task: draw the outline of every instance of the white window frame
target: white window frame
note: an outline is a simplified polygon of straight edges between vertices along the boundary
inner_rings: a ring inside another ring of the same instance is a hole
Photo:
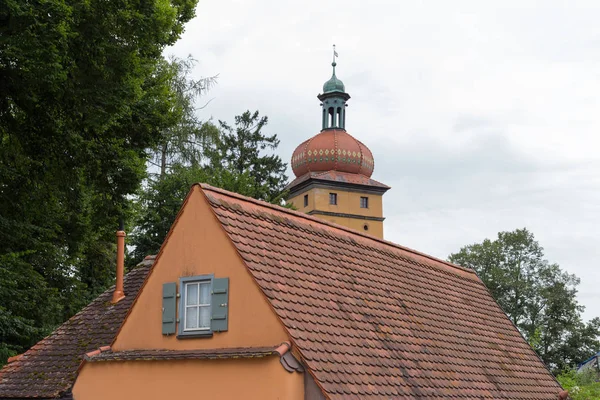
[[[200,324],[200,307],[206,307],[209,309],[209,313],[212,320],[212,306],[211,302],[206,304],[188,305],[187,302],[187,291],[188,285],[198,284],[198,302],[199,304],[200,292],[200,285],[205,284],[209,285],[209,291],[210,301],[212,301],[213,283],[214,275],[203,275],[201,276],[184,277],[180,278],[180,290],[179,321],[178,337],[192,337],[212,335],[212,330],[210,322],[208,327],[188,328],[186,330],[186,310],[189,308],[194,307],[198,309],[197,313],[198,317],[198,324]]]

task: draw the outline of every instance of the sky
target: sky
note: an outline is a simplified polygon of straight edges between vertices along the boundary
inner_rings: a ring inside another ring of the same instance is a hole
[[[297,145],[320,132],[321,110],[317,95],[331,75],[332,44],[336,45],[338,55],[336,72],[350,96],[345,129],[371,149],[376,163],[373,178],[392,187],[384,197],[385,239],[445,259],[463,246],[496,237],[498,232],[527,227],[544,248],[546,258],[581,278],[578,299],[586,308],[584,319],[600,316],[600,154],[600,3],[596,0],[411,1],[353,0],[338,1],[230,0],[199,0],[195,19],[188,23],[180,41],[165,53],[183,57],[190,55],[197,60],[194,77],[218,75],[218,83],[202,100],[211,101],[199,114],[204,119],[229,121],[249,108],[269,117],[264,133],[277,134],[281,141],[277,152],[287,163]]]

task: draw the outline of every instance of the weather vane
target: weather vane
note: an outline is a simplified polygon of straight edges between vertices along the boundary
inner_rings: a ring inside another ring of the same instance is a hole
[[[335,58],[338,57],[338,53],[336,51],[336,46],[337,45],[333,44],[333,63],[335,63]]]

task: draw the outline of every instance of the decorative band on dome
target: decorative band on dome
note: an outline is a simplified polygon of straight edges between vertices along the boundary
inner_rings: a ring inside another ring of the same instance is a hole
[[[293,154],[291,162],[294,173],[297,177],[301,176],[308,172],[327,171],[334,170],[342,172],[361,174],[369,177],[373,174],[374,164],[372,154],[366,146],[354,138],[344,130],[329,129],[323,131],[311,139],[304,142],[297,148]]]

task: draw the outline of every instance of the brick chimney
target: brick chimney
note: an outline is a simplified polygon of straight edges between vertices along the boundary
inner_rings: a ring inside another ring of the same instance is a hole
[[[116,231],[117,243],[116,272],[116,280],[115,291],[113,292],[112,303],[114,304],[122,300],[125,296],[123,288],[124,266],[125,237],[126,235],[123,230]]]

